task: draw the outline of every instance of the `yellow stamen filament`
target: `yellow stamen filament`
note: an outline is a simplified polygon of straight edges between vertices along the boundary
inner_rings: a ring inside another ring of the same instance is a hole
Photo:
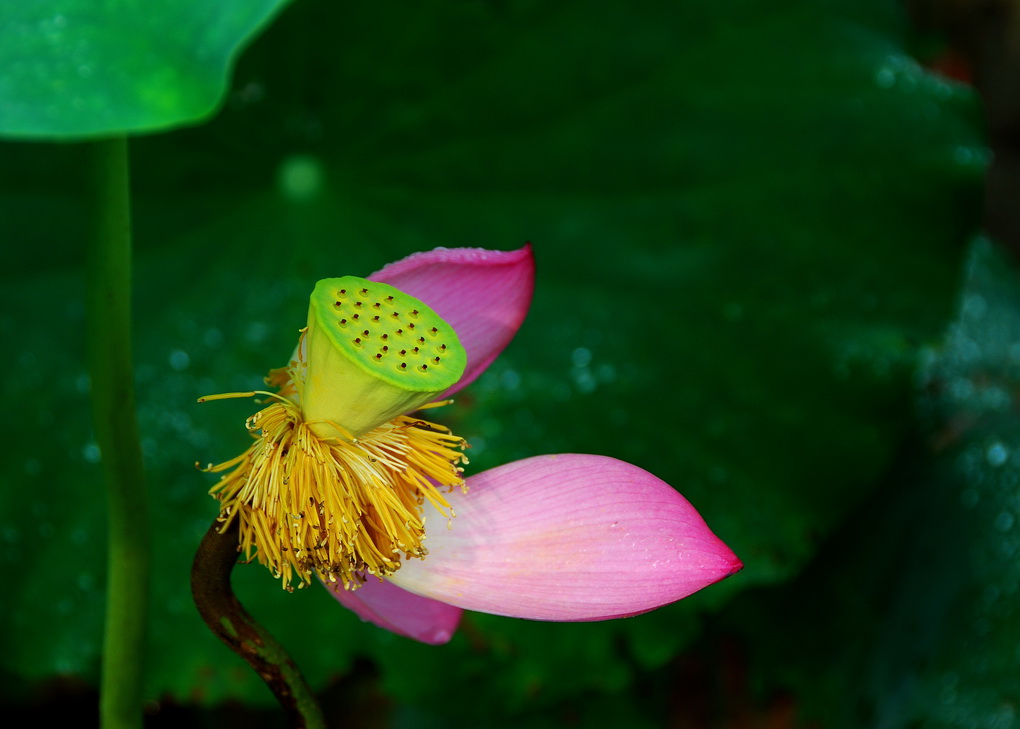
[[[314,433],[303,418],[299,407],[287,398],[267,392],[212,395],[202,401],[259,394],[277,399],[246,421],[255,443],[239,457],[205,469],[216,473],[228,471],[209,492],[221,502],[220,518],[224,529],[237,518],[241,532],[239,549],[250,562],[253,558],[270,569],[288,591],[308,585],[315,576],[353,589],[368,575],[387,576],[399,569],[402,560],[427,555],[422,507],[426,499],[446,516],[454,515],[442,492],[465,487],[459,463],[466,463],[464,441],[442,426],[403,415],[354,439],[335,423],[330,423],[345,437],[324,439]]]

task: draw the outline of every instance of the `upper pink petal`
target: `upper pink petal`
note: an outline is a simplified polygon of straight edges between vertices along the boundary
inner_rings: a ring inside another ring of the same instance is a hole
[[[710,529],[692,506],[669,485],[638,467],[608,457],[567,454],[528,458],[468,478],[469,492],[446,495],[457,515],[448,520],[427,506],[427,557],[406,563],[390,579],[403,588],[462,608],[529,619],[568,621],[597,620],[636,614],[678,600],[741,569],[742,563]]]
[[[451,639],[458,625],[462,612],[460,608],[408,592],[391,583],[370,577],[367,582],[355,590],[345,590],[342,585],[323,583],[327,590],[341,603],[363,619],[400,635],[433,645],[444,644]]]
[[[388,265],[367,278],[390,284],[427,304],[454,328],[467,353],[467,367],[461,380],[444,395],[452,394],[476,379],[509,343],[523,322],[531,301],[534,282],[534,260],[530,244],[513,251],[495,251],[476,248],[437,249],[414,254]]]

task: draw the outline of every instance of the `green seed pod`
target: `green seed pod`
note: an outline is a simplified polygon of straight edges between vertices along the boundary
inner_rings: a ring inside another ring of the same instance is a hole
[[[320,437],[357,436],[433,400],[462,377],[468,357],[453,329],[425,304],[391,286],[352,276],[320,280],[311,295],[306,336],[307,371],[300,398],[306,421]]]

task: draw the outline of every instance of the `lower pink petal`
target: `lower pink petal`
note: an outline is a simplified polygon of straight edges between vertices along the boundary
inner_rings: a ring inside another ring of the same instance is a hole
[[[444,644],[451,639],[458,625],[462,612],[460,608],[408,592],[387,581],[380,581],[370,576],[365,584],[354,590],[345,590],[340,584],[324,584],[328,591],[342,604],[363,619],[400,635],[433,645]]]
[[[496,251],[474,248],[438,249],[414,254],[391,264],[370,276],[370,280],[385,282],[424,302],[453,327],[467,352],[467,368],[459,383],[443,395],[450,395],[474,381],[508,344],[516,333],[524,319],[531,302],[534,278],[534,264],[531,245],[513,251]]]
[[[427,506],[427,558],[406,563],[390,579],[407,590],[464,608],[502,615],[542,620],[571,621],[598,620],[641,613],[680,599],[738,571],[743,565],[730,549],[712,533],[695,509],[668,484],[635,466],[608,457],[568,454],[524,459],[468,478],[469,492],[454,491],[447,496],[457,516],[448,520]]]

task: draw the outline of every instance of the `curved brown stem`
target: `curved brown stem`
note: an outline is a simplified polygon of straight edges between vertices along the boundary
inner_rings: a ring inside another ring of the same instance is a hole
[[[218,520],[213,522],[200,544],[193,563],[191,577],[192,595],[203,619],[215,635],[254,669],[273,693],[286,713],[292,729],[326,729],[321,710],[311,690],[286,650],[260,625],[246,611],[233,593],[230,578],[238,556],[238,529],[236,520],[221,534]]]

